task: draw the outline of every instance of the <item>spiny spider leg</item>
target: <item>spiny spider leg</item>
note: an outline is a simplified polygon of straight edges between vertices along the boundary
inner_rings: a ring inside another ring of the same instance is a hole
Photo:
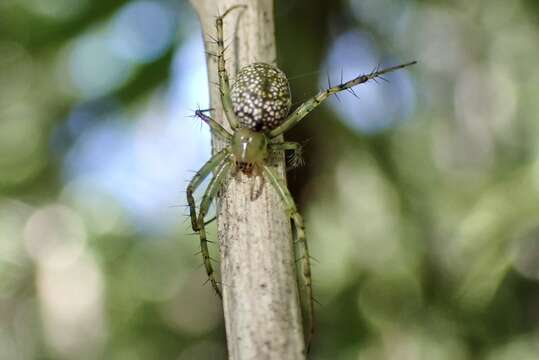
[[[290,158],[291,167],[294,168],[301,166],[305,163],[304,162],[302,154],[303,152],[301,144],[294,142],[284,142],[280,143],[270,143],[270,151],[280,151],[289,150],[294,152]]]
[[[284,142],[280,143],[270,143],[269,145],[272,151],[273,150],[288,150],[301,151],[301,146],[299,143],[295,142]]]
[[[231,7],[223,13],[223,15],[217,17],[216,21],[217,37],[217,57],[220,93],[222,105],[227,119],[231,128],[235,129],[239,127],[239,123],[234,112],[230,95],[230,88],[228,75],[225,68],[225,61],[224,57],[225,47],[224,48],[223,21],[224,17],[233,10],[239,8],[246,8],[246,5],[237,5]]]
[[[202,182],[213,170],[222,166],[224,159],[228,153],[228,149],[223,149],[208,160],[195,174],[189,183],[186,190],[188,203],[190,211],[190,215],[192,228],[194,232],[198,232],[199,229],[197,221],[196,206],[195,200],[193,195],[195,191]]]
[[[196,109],[198,110],[195,111],[195,116],[198,117],[211,127],[214,133],[224,140],[229,141],[231,140],[232,136],[225,128],[216,121],[210,117],[204,114],[205,110]]]
[[[309,250],[305,235],[305,229],[302,217],[298,211],[294,201],[286,186],[269,166],[265,165],[264,168],[264,174],[269,178],[270,182],[279,195],[285,206],[286,210],[293,222],[296,233],[297,241],[302,250],[303,254],[300,258],[302,262],[303,276],[303,280],[306,290],[307,295],[308,321],[309,329],[307,337],[307,353],[309,350],[310,345],[314,332],[314,325],[315,321],[314,308],[314,301],[312,285],[312,281]]]
[[[230,173],[232,163],[230,162],[231,154],[225,157],[208,186],[202,199],[197,220],[197,224],[199,233],[201,250],[204,266],[209,280],[218,296],[222,299],[222,294],[215,278],[208,247],[208,242],[205,230],[205,216],[212,202],[215,198],[219,190],[224,184]]]
[[[416,64],[416,61],[407,63],[372,72],[368,74],[361,75],[347,82],[331,87],[324,91],[322,91],[312,98],[306,101],[301,105],[291,114],[288,117],[283,123],[269,132],[269,137],[272,138],[282,134],[296,124],[331,95],[377,78],[384,74]]]

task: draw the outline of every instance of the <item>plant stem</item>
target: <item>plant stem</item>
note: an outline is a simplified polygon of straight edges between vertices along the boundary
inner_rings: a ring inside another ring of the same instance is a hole
[[[220,199],[218,210],[218,234],[221,253],[221,272],[223,301],[229,358],[234,360],[255,359],[305,359],[305,347],[303,335],[300,304],[295,271],[290,221],[278,196],[268,184],[264,186],[261,195],[255,200],[250,199],[254,178],[248,178],[240,172],[235,178],[230,180]],[[273,0],[191,0],[198,13],[203,29],[207,53],[214,53],[216,46],[210,39],[215,36],[215,17],[235,5],[242,4],[248,5],[245,10],[234,10],[224,20],[225,45],[228,45],[226,56],[226,67],[232,82],[237,68],[255,62],[275,63],[276,58],[273,15]],[[208,54],[207,60],[210,89],[211,106],[214,110],[213,117],[224,126],[228,126],[225,121],[217,87],[211,84],[218,82],[216,58]],[[214,152],[220,150],[225,144],[214,135],[213,142]],[[281,159],[278,174],[284,178],[284,160]]]

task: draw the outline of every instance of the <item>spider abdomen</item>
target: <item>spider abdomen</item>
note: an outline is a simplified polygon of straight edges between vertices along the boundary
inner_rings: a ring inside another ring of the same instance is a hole
[[[288,81],[284,73],[279,69],[271,64],[261,63],[254,63],[241,69],[237,75],[234,83],[231,88],[231,98],[234,112],[241,126],[257,132],[266,132],[275,128],[281,124],[287,116],[291,106],[291,95]]]

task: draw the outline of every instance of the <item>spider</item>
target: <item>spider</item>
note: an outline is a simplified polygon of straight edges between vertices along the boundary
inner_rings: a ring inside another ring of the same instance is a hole
[[[246,7],[244,4],[231,7],[216,19],[217,43],[217,62],[219,79],[220,99],[231,133],[205,113],[211,110],[196,110],[195,115],[209,125],[214,135],[225,141],[226,147],[215,154],[202,166],[189,183],[186,190],[192,228],[199,236],[204,266],[210,283],[218,296],[222,297],[221,290],[215,277],[208,248],[205,226],[205,218],[214,199],[230,177],[240,172],[250,177],[260,177],[264,180],[268,180],[283,202],[285,210],[295,228],[295,235],[302,250],[301,264],[308,305],[310,338],[314,331],[314,301],[311,276],[309,248],[306,241],[304,222],[285,183],[277,174],[273,167],[271,159],[274,155],[286,150],[293,152],[293,163],[299,163],[301,159],[301,144],[294,142],[280,141],[279,137],[295,125],[330,96],[342,91],[352,91],[352,87],[380,77],[384,74],[415,64],[415,61],[364,74],[320,92],[300,105],[290,114],[291,95],[288,81],[284,73],[274,65],[265,63],[253,63],[242,68],[238,73],[232,86],[229,85],[229,78],[225,68],[223,32],[223,18],[233,10]],[[194,192],[212,172],[213,176],[205,191],[197,214]]]

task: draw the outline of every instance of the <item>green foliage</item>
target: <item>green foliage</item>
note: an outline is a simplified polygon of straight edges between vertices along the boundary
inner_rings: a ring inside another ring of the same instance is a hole
[[[383,91],[383,106],[368,111],[389,114],[388,126],[370,132],[356,126],[360,116],[349,119],[340,111],[347,106],[347,98],[320,108],[288,134],[286,140],[304,142],[306,166],[289,173],[289,186],[304,216],[312,255],[320,261],[313,266],[314,287],[321,305],[317,309],[318,325],[312,348],[313,359],[536,359],[539,258],[539,227],[538,106],[539,77],[533,70],[539,56],[538,5],[532,1],[340,1],[276,1],[278,64],[291,80],[294,107],[326,85],[326,75],[320,73],[335,42],[349,32],[367,37],[376,49],[370,69],[380,62],[398,63],[415,58],[420,63],[407,73],[411,87],[402,87],[398,77],[358,90],[352,112],[368,107],[371,92]],[[189,45],[199,34],[194,13],[185,2],[160,1],[147,12],[174,21],[161,29],[168,42],[139,45],[128,31],[114,41],[100,42],[115,31],[120,14],[135,1],[51,1],[9,0],[0,2],[0,358],[13,359],[218,359],[226,357],[223,322],[217,301],[200,270],[197,237],[189,236],[181,208],[167,206],[183,202],[181,179],[161,207],[150,209],[178,220],[154,227],[133,210],[140,204],[122,200],[117,193],[95,192],[96,178],[87,175],[93,168],[78,169],[75,177],[69,171],[81,164],[98,168],[108,159],[90,157],[83,163],[80,155],[91,128],[114,123],[103,132],[108,158],[120,157],[121,138],[129,128],[135,138],[152,135],[162,119],[156,115],[150,122],[141,115],[149,108],[163,109],[179,62],[186,61]],[[170,171],[177,163],[159,163],[164,154],[152,154],[157,144],[168,146],[166,136],[158,132],[153,142],[134,144],[135,163],[148,162],[156,173]],[[174,153],[178,162],[187,162],[197,155],[192,141],[192,151]],[[180,93],[188,97],[196,84],[182,83]],[[391,107],[404,98],[409,106],[391,114]],[[89,120],[73,121],[74,113],[93,114]],[[108,173],[113,184],[118,174],[113,166]],[[182,98],[194,109],[197,100]],[[180,117],[172,125],[192,120]],[[387,97],[388,88],[399,92]],[[345,53],[342,63],[352,60]],[[143,184],[136,191],[148,191]]]

